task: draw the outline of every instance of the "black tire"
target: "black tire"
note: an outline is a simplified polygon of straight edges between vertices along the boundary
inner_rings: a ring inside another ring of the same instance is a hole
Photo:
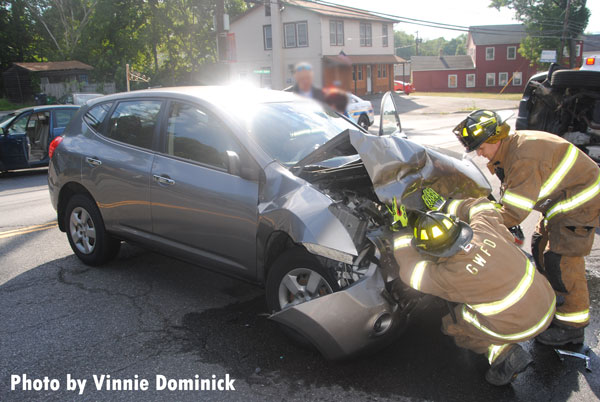
[[[69,243],[73,251],[81,261],[87,265],[96,266],[101,265],[111,260],[118,254],[121,244],[120,240],[114,238],[106,232],[103,220],[97,206],[89,196],[82,194],[77,194],[69,199],[65,212],[64,219],[64,225]],[[83,228],[74,232],[71,223],[71,218],[74,212],[82,223],[81,226],[91,229],[95,232],[95,238],[92,242],[90,237],[86,234],[86,240],[73,238],[83,232],[88,232]],[[92,246],[87,253],[81,249],[91,244]],[[86,212],[87,218],[85,215],[82,211]]]
[[[364,114],[363,114],[359,117],[358,124],[359,126],[368,131],[370,124],[368,116]]]
[[[553,73],[551,79],[551,86],[557,88],[600,88],[600,71],[570,70],[558,70]]]
[[[308,269],[313,271],[320,275],[328,284],[332,292],[339,291],[339,286],[334,276],[333,272],[321,265],[315,256],[309,253],[304,248],[295,248],[286,251],[279,256],[274,262],[269,271],[265,286],[266,300],[268,308],[271,313],[277,312],[282,309],[279,296],[280,285],[285,276],[297,269]],[[300,345],[306,347],[310,344],[304,337],[285,325],[281,325],[283,332]]]

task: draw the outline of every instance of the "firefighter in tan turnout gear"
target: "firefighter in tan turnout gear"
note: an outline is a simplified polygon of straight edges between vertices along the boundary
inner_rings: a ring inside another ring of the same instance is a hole
[[[449,301],[459,303],[450,315],[443,318],[442,330],[445,334],[453,337],[457,345],[480,354],[487,354],[490,367],[486,374],[486,380],[495,385],[506,385],[532,362],[532,357],[517,343],[533,338],[549,326],[555,311],[555,294],[545,277],[537,272],[533,264],[514,243],[514,237],[503,224],[501,213],[488,199],[453,200],[437,207],[441,211],[431,211],[417,217],[413,233],[399,232],[394,239],[394,254],[400,268],[400,276],[403,282],[419,291],[437,296]]]
[[[584,256],[590,254],[600,213],[600,171],[596,163],[572,144],[553,134],[536,131],[520,131],[508,136],[510,128],[505,122],[507,116],[500,113],[480,110],[472,113],[453,130],[455,134],[467,149],[487,158],[489,170],[497,175],[502,183],[501,211],[505,225],[509,227],[519,224],[534,210],[541,212],[543,216],[532,239],[532,252],[538,269],[546,275],[557,294],[557,312],[552,326],[537,338],[539,342],[550,345],[562,345],[568,343],[584,343],[584,328],[589,322],[589,296],[585,272]]]

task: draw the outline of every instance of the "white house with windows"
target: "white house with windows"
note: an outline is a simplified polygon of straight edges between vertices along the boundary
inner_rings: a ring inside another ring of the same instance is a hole
[[[405,61],[394,55],[393,34],[393,19],[386,18],[361,10],[344,6],[327,5],[303,0],[272,0],[253,7],[231,23],[229,32],[235,37],[236,59],[231,65],[230,72],[231,78],[252,82],[261,86],[281,89],[293,85],[293,67],[300,62],[309,62],[315,70],[315,85],[323,87],[333,85],[339,86],[358,94],[382,92],[393,88],[393,65]]]

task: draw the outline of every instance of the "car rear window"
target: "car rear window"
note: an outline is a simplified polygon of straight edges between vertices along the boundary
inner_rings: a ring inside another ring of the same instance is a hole
[[[95,106],[89,109],[85,114],[83,119],[89,126],[97,132],[100,132],[101,126],[108,112],[112,106],[111,102],[107,103],[103,103]]]
[[[59,110],[55,110],[54,113],[54,128],[61,128],[66,127],[77,110],[75,109],[63,109]]]
[[[112,139],[128,144],[144,148],[151,149],[155,130],[162,101],[158,100],[136,100],[134,101],[125,101],[118,104],[110,118],[106,136]]]

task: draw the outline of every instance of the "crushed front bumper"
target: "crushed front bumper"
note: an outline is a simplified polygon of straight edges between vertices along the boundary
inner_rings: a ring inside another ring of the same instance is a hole
[[[387,292],[380,268],[373,265],[364,277],[345,289],[304,303],[289,307],[270,316],[270,319],[287,326],[301,334],[317,348],[325,358],[332,360],[344,359],[372,349],[384,346],[398,336],[405,325],[410,311],[405,309],[400,309]]]

